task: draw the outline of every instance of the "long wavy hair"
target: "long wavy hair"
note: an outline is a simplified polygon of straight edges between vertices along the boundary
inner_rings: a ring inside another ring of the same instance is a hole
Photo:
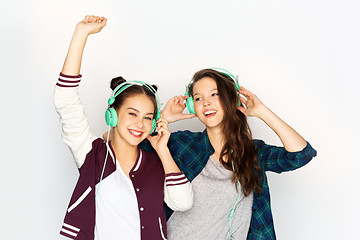
[[[237,191],[238,189],[238,182],[240,182],[242,191],[246,197],[253,191],[261,192],[262,170],[257,159],[257,147],[252,141],[252,134],[245,115],[237,109],[238,103],[242,104],[239,100],[239,95],[237,92],[234,81],[226,75],[213,69],[204,69],[195,73],[192,81],[189,86],[189,94],[193,97],[193,87],[198,81],[205,77],[209,77],[216,82],[222,108],[224,112],[224,117],[222,121],[224,139],[224,143],[220,155],[220,163],[227,169],[233,171],[232,181],[236,186]]]

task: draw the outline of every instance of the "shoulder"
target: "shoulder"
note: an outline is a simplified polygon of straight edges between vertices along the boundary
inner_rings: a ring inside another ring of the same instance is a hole
[[[168,144],[170,151],[172,151],[176,149],[181,151],[185,149],[193,148],[194,146],[198,146],[195,148],[201,148],[201,145],[206,145],[201,143],[205,142],[204,141],[204,137],[202,132],[192,132],[188,130],[184,131],[179,131],[172,133],[168,142]]]
[[[208,152],[213,153],[214,151],[210,143],[206,130],[202,132],[193,132],[186,130],[188,131],[180,131],[173,133],[169,140],[168,144],[170,151],[173,156],[175,161],[178,163],[179,160],[184,161],[184,154],[189,156],[189,160],[194,158],[194,156],[199,156],[199,154]]]
[[[145,163],[148,165],[155,165],[153,166],[161,165],[162,167],[161,161],[156,152],[144,150],[145,149],[141,149],[142,158],[143,158]]]
[[[92,143],[92,149],[95,149],[99,151],[104,148],[106,147],[106,141],[103,139],[99,137],[95,139]]]
[[[93,164],[97,164],[102,165],[105,160],[106,153],[107,149],[106,146],[106,142],[101,138],[97,138],[92,142],[90,151],[86,154],[86,156],[84,160],[84,164],[81,165],[81,169],[88,168],[89,166],[93,166]],[[109,158],[111,158],[112,154],[109,154]]]
[[[141,155],[140,171],[142,172],[143,176],[147,176],[148,177],[151,175],[158,175],[156,174],[164,175],[164,172],[162,163],[156,152],[147,151],[143,149],[141,149],[141,151],[142,157]]]
[[[154,159],[159,159],[159,158],[156,152],[144,150],[145,149],[141,149],[141,150],[143,157]]]
[[[252,142],[255,144],[257,148],[260,148],[264,146],[265,145],[267,144],[262,140],[258,139],[252,139]]]

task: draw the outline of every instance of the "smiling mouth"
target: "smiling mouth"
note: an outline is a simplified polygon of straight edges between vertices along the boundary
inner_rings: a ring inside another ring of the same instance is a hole
[[[206,117],[210,117],[214,116],[217,112],[218,111],[212,110],[207,110],[209,111],[205,111],[204,114]]]
[[[133,136],[137,138],[140,138],[143,134],[143,132],[134,130],[129,130],[129,133]]]

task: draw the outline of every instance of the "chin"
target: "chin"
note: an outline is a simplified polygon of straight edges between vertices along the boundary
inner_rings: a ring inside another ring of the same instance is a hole
[[[206,127],[209,128],[218,128],[222,126],[222,121],[218,121],[220,122],[214,122],[205,124]]]
[[[140,144],[145,138],[140,138],[142,139],[132,139],[132,141],[129,141],[130,144],[134,146],[136,146]]]
[[[215,127],[219,126],[222,122],[221,120],[211,119],[204,119],[200,121],[207,127]]]

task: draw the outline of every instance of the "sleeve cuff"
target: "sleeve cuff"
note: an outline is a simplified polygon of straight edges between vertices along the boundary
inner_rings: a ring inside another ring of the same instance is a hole
[[[317,151],[307,142],[307,143],[306,147],[302,150],[298,152],[295,153],[297,158],[302,158],[311,160],[311,159],[317,155]]]
[[[177,173],[170,173],[165,175],[165,179],[166,187],[170,186],[174,186],[181,185],[185,184],[189,182],[187,178],[186,177],[183,172],[179,172]]]
[[[58,82],[56,84],[57,86],[62,87],[78,87],[81,80],[82,76],[81,74],[74,76],[66,75],[62,73],[60,73],[58,80]]]

